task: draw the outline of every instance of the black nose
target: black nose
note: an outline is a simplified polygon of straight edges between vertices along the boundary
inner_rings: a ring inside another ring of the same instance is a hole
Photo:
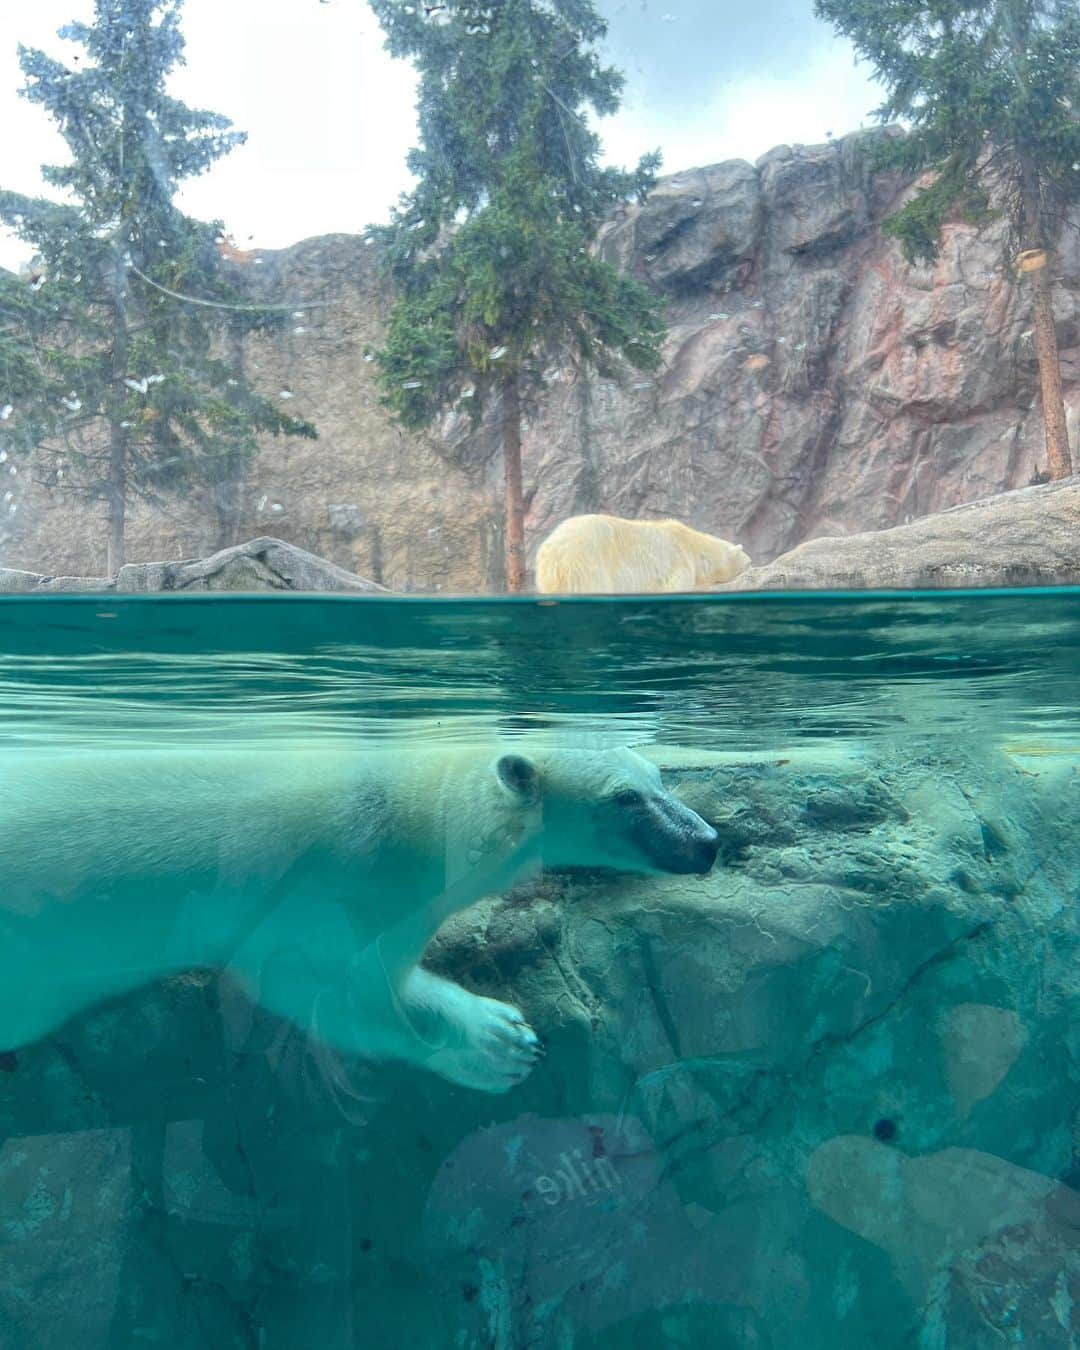
[[[708,873],[715,863],[720,847],[720,835],[710,827],[708,834],[697,845],[696,853],[699,865],[695,870],[702,874]]]

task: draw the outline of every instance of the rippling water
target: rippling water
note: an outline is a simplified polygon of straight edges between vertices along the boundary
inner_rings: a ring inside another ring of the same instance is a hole
[[[235,741],[410,736],[433,740],[466,739],[480,730],[665,743],[720,750],[910,735],[973,734],[1064,745],[1080,731],[1080,588],[1021,591],[573,600],[363,598],[327,596],[15,596],[0,601],[0,747],[187,742],[200,737]]]

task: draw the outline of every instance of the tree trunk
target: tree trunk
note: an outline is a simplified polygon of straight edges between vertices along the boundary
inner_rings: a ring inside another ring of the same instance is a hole
[[[127,446],[125,432],[116,420],[110,423],[110,444],[109,477],[107,491],[109,525],[107,563],[107,574],[114,578],[125,564],[125,539]]]
[[[1024,219],[1023,244],[1024,250],[1042,250],[1045,261],[1032,272],[1034,288],[1033,309],[1034,344],[1039,367],[1046,446],[1047,467],[1052,480],[1071,476],[1072,468],[1063,396],[1060,363],[1053,306],[1049,256],[1042,226],[1037,170],[1027,161],[1021,162]]]
[[[222,457],[218,465],[219,477],[210,483],[210,497],[216,518],[216,548],[220,550],[239,543],[239,529],[242,511],[245,481],[245,458],[234,450]],[[234,405],[238,400],[238,386],[244,382],[246,376],[244,356],[243,331],[235,321],[230,323],[228,335],[231,373],[236,385],[231,385],[226,396]]]
[[[110,418],[109,471],[106,492],[108,508],[107,574],[114,578],[125,563],[125,528],[127,485],[127,431],[121,424],[121,414],[117,410]],[[127,309],[125,302],[127,276],[121,250],[116,247],[112,278],[113,292],[113,330],[112,363],[113,398],[121,407],[128,395],[123,382],[127,375],[128,349]]]
[[[505,545],[507,590],[512,593],[520,593],[525,587],[524,515],[521,458],[521,418],[519,394],[516,377],[511,377],[503,387],[503,417],[502,430],[506,499]]]

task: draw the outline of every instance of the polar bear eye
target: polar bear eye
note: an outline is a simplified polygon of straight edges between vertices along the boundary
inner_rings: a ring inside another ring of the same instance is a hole
[[[641,805],[643,800],[641,793],[633,789],[623,789],[615,794],[614,799],[616,804],[622,807],[635,807]]]

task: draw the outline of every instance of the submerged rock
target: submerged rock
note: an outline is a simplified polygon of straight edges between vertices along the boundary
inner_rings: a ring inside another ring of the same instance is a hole
[[[923,742],[914,734],[893,746],[750,757],[654,749],[670,783],[732,833],[725,863],[705,879],[552,875],[535,888],[480,905],[443,926],[427,962],[479,992],[517,1003],[548,1044],[548,1057],[523,1086],[502,1098],[467,1092],[410,1069],[346,1060],[252,1006],[220,975],[176,978],[75,1020],[61,1034],[21,1051],[0,1080],[0,1231],[7,1277],[0,1285],[0,1324],[31,1347],[41,1326],[85,1350],[152,1339],[171,1346],[449,1345],[604,1347],[682,1345],[850,1350],[922,1346],[990,1350],[1006,1325],[1043,1350],[1069,1350],[1078,1335],[1080,968],[1080,777],[1069,757],[1008,755]]]

